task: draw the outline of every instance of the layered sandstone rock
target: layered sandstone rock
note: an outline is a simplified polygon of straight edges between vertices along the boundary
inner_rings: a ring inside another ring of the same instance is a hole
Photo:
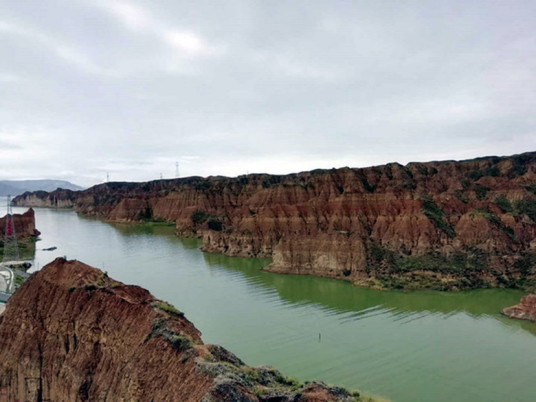
[[[97,400],[116,401],[132,400],[153,401],[346,401],[361,400],[357,394],[351,395],[341,388],[331,388],[317,382],[302,386],[269,367],[249,367],[230,352],[219,346],[203,344],[199,331],[178,310],[166,303],[156,299],[146,290],[136,286],[127,286],[110,278],[103,272],[79,262],[57,259],[37,273],[31,276],[9,301],[0,321],[0,400],[75,401]]]
[[[35,215],[34,211],[31,207],[29,210],[22,214],[13,214],[13,220],[15,228],[15,234],[18,239],[26,239],[37,236],[41,233],[36,229],[35,219]],[[6,216],[0,218],[0,238],[4,238],[5,234],[6,224]]]
[[[233,178],[218,177],[163,180],[144,183],[105,183],[84,191],[71,193],[69,200],[78,212],[112,221],[132,222],[155,220],[175,222],[178,235],[203,237],[203,250],[235,256],[274,258],[268,269],[275,272],[317,275],[343,279],[367,286],[446,289],[491,286],[510,286],[530,288],[536,286],[536,192],[536,152],[508,157],[490,157],[458,162],[454,161],[387,165],[361,169],[346,168],[305,172],[283,176],[255,174]],[[38,197],[48,204],[65,196],[55,192],[45,195],[27,194],[14,200],[19,205],[33,204]]]
[[[24,206],[31,207],[39,207],[62,208],[72,208],[74,204],[75,192],[71,190],[63,189],[58,189],[50,193],[45,191],[27,192],[15,198],[24,197]]]
[[[536,322],[536,295],[529,295],[522,298],[519,304],[517,305],[505,308],[502,310],[503,314],[511,318],[527,320]]]

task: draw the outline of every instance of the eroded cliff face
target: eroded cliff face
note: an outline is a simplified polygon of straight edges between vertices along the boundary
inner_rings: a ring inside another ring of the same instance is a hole
[[[519,304],[517,305],[505,308],[502,311],[503,314],[511,318],[527,320],[536,322],[536,295],[529,295],[522,298]]]
[[[314,275],[344,279],[362,285],[379,287],[454,289],[491,286],[535,287],[536,281],[536,152],[508,157],[490,157],[458,162],[411,163],[405,166],[394,163],[372,168],[319,170],[283,176],[255,174],[233,178],[216,177],[163,180],[146,183],[106,183],[72,195],[74,208],[81,213],[113,221],[161,220],[175,222],[179,236],[203,236],[203,250],[235,256],[274,258],[267,270],[276,272]],[[37,194],[28,194],[15,200],[21,206]],[[55,199],[52,192],[43,199]]]
[[[71,208],[74,206],[75,192],[71,190],[62,189],[58,189],[50,193],[45,191],[27,192],[14,198],[19,200],[22,196],[24,200],[24,206],[31,207],[63,208]],[[18,204],[14,202],[14,206]]]
[[[136,400],[143,401],[253,401],[274,400],[297,401],[349,401],[360,400],[358,396],[338,388],[330,388],[321,383],[302,385],[286,378],[274,369],[267,367],[249,367],[230,352],[219,346],[203,344],[198,330],[178,310],[166,303],[156,299],[146,290],[136,286],[127,286],[110,278],[103,272],[79,262],[57,259],[29,278],[10,299],[0,321],[0,400],[69,401],[103,400],[110,401]]]
[[[13,214],[13,220],[15,228],[15,234],[18,239],[26,239],[37,236],[41,233],[36,229],[35,219],[35,215],[34,210],[31,208],[23,214]],[[3,239],[5,234],[6,224],[6,216],[0,218],[0,238]]]

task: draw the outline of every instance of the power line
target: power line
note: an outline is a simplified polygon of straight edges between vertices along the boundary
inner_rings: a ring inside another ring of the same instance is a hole
[[[7,208],[6,223],[4,235],[4,249],[3,262],[13,261],[17,261],[19,258],[18,247],[15,230],[15,226],[12,209],[11,202],[11,196],[9,195],[7,199]]]

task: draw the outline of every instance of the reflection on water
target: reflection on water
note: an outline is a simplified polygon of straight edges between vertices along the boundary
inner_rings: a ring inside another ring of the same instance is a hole
[[[109,225],[115,228],[117,231],[126,236],[154,235],[160,235],[164,237],[169,237],[169,235],[173,233],[174,229],[174,225],[167,224],[153,223],[135,225],[133,224],[126,224],[110,223]]]
[[[119,280],[148,288],[153,294],[174,304],[201,330],[205,341],[225,345],[250,364],[269,364],[303,380],[315,378],[353,388],[357,387],[398,401],[425,400],[450,401],[503,400],[536,401],[533,371],[536,364],[536,333],[534,324],[506,319],[498,313],[503,307],[517,303],[522,293],[510,290],[488,290],[454,293],[426,292],[405,293],[360,289],[342,281],[291,275],[278,275],[260,271],[269,260],[232,258],[199,252],[200,240],[175,238],[173,227],[158,225],[113,225],[90,219],[83,219],[70,211],[36,210],[37,225],[43,236],[35,256],[36,265],[42,266],[57,256],[67,255],[103,269]],[[57,246],[57,250],[46,252],[41,248]]]
[[[392,312],[409,313],[421,312],[432,313],[441,313],[448,317],[460,311],[476,318],[485,315],[491,315],[499,319],[498,313],[503,307],[519,303],[522,292],[508,291],[500,289],[488,289],[454,293],[430,291],[415,292],[381,291],[363,288],[359,289],[349,283],[343,281],[296,275],[275,275],[271,273],[262,272],[260,268],[269,264],[270,260],[230,258],[219,254],[203,253],[204,259],[208,265],[242,273],[253,284],[275,289],[281,299],[290,303],[301,304],[314,303],[339,312],[355,312],[356,319],[360,317],[364,311],[381,308]],[[504,319],[505,323],[517,328],[523,328],[536,334],[536,325],[528,322]]]

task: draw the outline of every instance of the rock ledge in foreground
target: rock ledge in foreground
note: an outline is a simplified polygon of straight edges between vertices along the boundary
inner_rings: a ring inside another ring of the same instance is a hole
[[[127,286],[108,277],[106,273],[75,260],[71,261],[58,258],[28,279],[10,299],[0,321],[0,400],[109,401],[129,400],[150,401],[178,400],[185,401],[306,401],[310,402],[331,401],[358,401],[362,398],[343,389],[315,382],[304,385],[284,376],[273,368],[248,366],[230,352],[219,346],[203,344],[200,333],[182,313],[166,302],[156,299],[146,290],[137,286]]]

